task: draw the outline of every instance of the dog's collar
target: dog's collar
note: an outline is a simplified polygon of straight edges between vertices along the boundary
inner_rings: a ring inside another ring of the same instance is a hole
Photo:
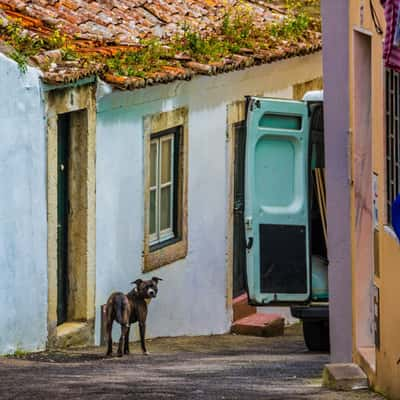
[[[147,298],[139,297],[139,294],[137,288],[134,288],[130,293],[134,292],[133,293],[133,297],[134,296],[137,298],[142,298],[148,305],[151,302],[152,298]]]

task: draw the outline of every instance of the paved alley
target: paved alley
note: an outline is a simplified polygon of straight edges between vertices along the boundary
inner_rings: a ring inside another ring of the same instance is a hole
[[[138,344],[131,345],[132,354],[123,358],[105,358],[103,348],[30,354],[0,359],[0,399],[138,399],[142,400],[169,399],[294,399],[324,400],[381,399],[378,395],[366,392],[350,393],[329,392],[321,388],[321,373],[324,365],[328,360],[328,355],[308,352],[298,331],[292,329],[284,337],[266,338],[227,335],[206,337],[155,339],[148,342],[148,347],[151,353],[148,357],[141,355]]]

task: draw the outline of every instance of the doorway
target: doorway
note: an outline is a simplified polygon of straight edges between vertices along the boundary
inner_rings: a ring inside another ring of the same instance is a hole
[[[95,86],[89,85],[76,86],[78,87],[51,90],[44,92],[47,114],[47,157],[48,261],[48,310],[47,319],[49,347],[59,347],[92,343],[94,336],[95,306],[95,212],[95,185],[96,117]]]
[[[354,31],[354,120],[354,163],[353,167],[354,185],[354,240],[353,244],[354,264],[353,279],[355,291],[354,303],[355,311],[355,344],[360,355],[364,357],[373,368],[375,364],[375,345],[373,300],[374,296],[374,255],[372,197],[372,183],[373,179],[372,160],[371,96],[372,92],[371,53],[371,36],[362,32]]]
[[[56,323],[58,327],[67,322],[87,322],[88,270],[87,256],[88,252],[88,186],[90,182],[88,174],[88,123],[87,110],[78,110],[57,115],[57,171],[56,175],[57,181],[57,238],[56,243],[57,247],[56,284],[57,293],[56,300]]]
[[[69,194],[68,186],[69,176],[70,130],[70,113],[59,115],[57,123],[57,218],[57,326],[67,321],[68,307],[68,255],[69,251],[68,230]]]
[[[245,180],[245,148],[246,138],[245,121],[241,121],[233,125],[234,141],[234,196],[233,211],[234,215],[233,244],[233,299],[245,293],[246,283],[245,279],[246,275],[246,258],[245,237],[244,214],[245,188],[244,184]]]

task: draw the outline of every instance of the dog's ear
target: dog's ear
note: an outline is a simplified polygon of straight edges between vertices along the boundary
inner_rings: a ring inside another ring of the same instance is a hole
[[[136,286],[138,286],[143,282],[142,279],[138,279],[130,283],[132,284],[136,284]]]
[[[164,280],[158,277],[152,277],[152,280],[156,282],[157,283],[160,281]]]

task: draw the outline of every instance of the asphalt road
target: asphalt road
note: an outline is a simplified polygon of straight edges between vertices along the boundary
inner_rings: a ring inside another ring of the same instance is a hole
[[[60,352],[38,353],[16,357],[0,358],[0,399],[97,399],[136,399],[140,400],[181,399],[213,400],[218,399],[265,399],[350,400],[382,399],[377,395],[366,392],[343,393],[327,391],[321,388],[321,375],[324,364],[328,362],[328,354],[308,353],[297,330],[291,330],[282,338],[264,338],[228,335],[205,337],[157,339],[148,342],[150,356],[142,356],[137,343],[131,346],[131,355],[121,358],[104,356],[104,348],[79,349]]]

